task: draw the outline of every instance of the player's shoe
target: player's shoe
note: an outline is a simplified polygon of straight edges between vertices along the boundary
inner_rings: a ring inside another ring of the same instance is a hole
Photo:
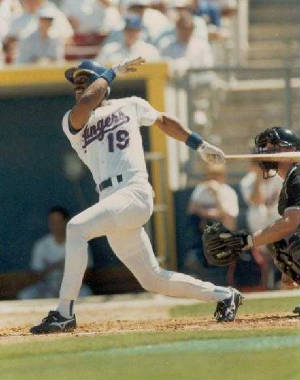
[[[300,315],[300,306],[296,306],[293,311],[293,313]]]
[[[217,321],[220,322],[230,322],[234,321],[236,315],[239,307],[241,305],[244,298],[242,294],[234,288],[230,288],[231,292],[231,296],[223,300],[218,302],[217,305],[214,315]]]
[[[73,331],[76,327],[76,319],[75,315],[71,318],[65,318],[57,311],[50,311],[46,317],[45,317],[39,325],[34,326],[29,330],[33,334],[46,334],[51,333],[66,332]]]

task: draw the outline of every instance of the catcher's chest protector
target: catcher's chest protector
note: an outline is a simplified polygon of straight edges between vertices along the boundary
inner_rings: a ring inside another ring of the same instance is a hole
[[[279,214],[283,216],[285,209],[292,207],[300,207],[300,166],[295,164],[288,173],[286,177],[279,197],[278,210]]]

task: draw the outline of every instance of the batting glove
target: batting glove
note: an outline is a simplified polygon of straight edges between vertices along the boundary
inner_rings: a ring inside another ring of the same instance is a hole
[[[205,141],[204,140],[200,146],[199,145],[198,151],[201,157],[205,162],[213,164],[220,164],[225,162],[225,155],[223,151],[221,149],[214,146]]]
[[[117,76],[130,72],[135,72],[137,69],[137,67],[145,63],[146,62],[144,58],[140,57],[137,58],[128,60],[126,60],[122,63],[113,67],[112,68],[116,75]]]

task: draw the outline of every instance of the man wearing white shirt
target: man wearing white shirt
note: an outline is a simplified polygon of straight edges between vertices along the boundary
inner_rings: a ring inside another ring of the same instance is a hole
[[[188,206],[187,212],[190,216],[189,218],[190,222],[187,231],[186,251],[184,262],[185,269],[189,274],[193,274],[200,278],[222,285],[227,285],[229,279],[232,283],[232,279],[227,276],[232,274],[225,268],[209,266],[204,256],[202,241],[202,235],[206,225],[215,221],[220,221],[230,229],[235,229],[237,217],[239,213],[238,197],[234,189],[226,183],[226,169],[224,165],[210,165],[206,168],[205,181],[196,186],[192,193]]]
[[[213,219],[220,221],[229,229],[234,230],[236,227],[236,219],[239,213],[238,198],[234,189],[226,183],[226,171],[224,165],[208,165],[206,173],[206,180],[202,183],[196,186],[191,196],[189,207],[189,213],[199,215],[204,221],[204,225],[209,220]]]
[[[183,14],[178,20],[176,24],[176,39],[172,41],[160,51],[161,55],[170,61],[170,65],[173,70],[180,71],[185,71],[190,68],[212,67],[214,63],[211,47],[207,41],[194,35],[195,24],[192,16],[188,14]]]
[[[13,37],[19,40],[28,36],[32,33],[37,30],[38,26],[38,18],[39,20],[38,11],[42,8],[51,8],[55,14],[55,17],[53,23],[49,32],[52,37],[58,37],[66,40],[73,36],[73,30],[69,22],[66,17],[56,6],[53,2],[46,0],[24,0],[23,2],[24,10],[23,14],[18,17],[14,19],[10,26],[8,33],[8,37]]]
[[[278,201],[283,182],[283,180],[277,175],[264,180],[261,169],[257,164],[252,163],[247,174],[242,179],[240,183],[240,188],[244,201],[247,203],[248,207],[246,215],[247,225],[251,233],[265,228],[280,218],[278,211]],[[275,266],[273,265],[270,250],[267,246],[262,246],[258,248],[252,249],[252,253],[257,263],[259,263],[261,272],[261,284],[263,288],[275,289],[279,284],[280,276],[276,276]]]
[[[107,33],[117,28],[122,22],[120,14],[117,8],[111,5],[110,0],[63,0],[62,2],[61,9],[68,18],[72,25],[76,33]]]
[[[33,248],[30,266],[31,270],[40,275],[41,279],[38,283],[23,289],[18,296],[19,299],[43,298],[48,298],[57,297],[59,292],[60,284],[63,275],[65,254],[66,226],[69,219],[69,214],[67,210],[60,206],[53,206],[48,213],[48,226],[50,233],[46,235],[37,241]],[[83,296],[91,294],[90,289],[85,285],[84,285],[80,295]],[[89,256],[89,266],[92,264],[91,260]]]
[[[20,4],[18,0],[0,0],[0,42],[2,41],[7,34],[9,27],[9,26],[13,19],[20,15],[22,11],[21,5]]]
[[[262,229],[276,221],[280,216],[278,212],[278,199],[282,187],[283,181],[278,175],[267,179],[263,179],[261,168],[257,164],[252,163],[249,171],[242,179],[240,185],[243,197],[248,206],[247,217],[247,222],[250,232],[254,232],[257,230]]]
[[[61,61],[64,57],[64,45],[61,40],[62,39],[52,37],[48,34],[51,27],[55,17],[55,15],[52,8],[42,8],[39,12],[39,25],[37,30],[24,39],[20,40],[19,45],[19,49],[16,62],[17,64],[21,64],[38,63],[42,61],[50,62],[55,61]]]
[[[152,4],[152,0],[127,0],[125,3],[127,12],[139,15],[142,20],[144,29],[144,40],[151,43],[155,44],[160,35],[169,30],[173,28],[172,22],[170,21],[168,17],[158,10],[150,7]]]
[[[158,50],[152,45],[141,40],[140,35],[142,28],[142,20],[138,15],[130,14],[124,18],[125,23],[125,27],[122,34],[122,39],[118,41],[107,43],[102,49],[95,61],[107,63],[108,62],[113,63],[132,58],[139,56],[143,56],[148,61],[157,61],[160,59]]]

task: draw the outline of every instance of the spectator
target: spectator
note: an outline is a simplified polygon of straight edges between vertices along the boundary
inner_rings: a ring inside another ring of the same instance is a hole
[[[194,31],[194,35],[207,41],[209,40],[207,24],[205,18],[201,16],[193,14],[193,9],[190,0],[174,0],[172,3],[173,16],[172,17],[176,26],[176,22],[180,17],[186,15],[184,14],[189,14],[193,16],[193,19],[195,27]]]
[[[198,215],[202,220],[201,224],[204,228],[208,221],[215,220],[222,222],[227,228],[232,230],[236,229],[236,219],[239,213],[238,198],[234,189],[226,183],[226,169],[224,165],[209,165],[206,169],[205,181],[197,186],[193,192],[191,198],[189,205],[189,213]]]
[[[111,42],[106,44],[101,51],[96,60],[102,63],[112,63],[119,62],[125,59],[130,58],[141,56],[148,61],[154,61],[159,60],[159,53],[157,49],[152,45],[141,40],[140,36],[142,28],[142,20],[138,15],[130,14],[125,17],[125,27],[122,34],[122,39],[119,41]]]
[[[262,171],[258,165],[254,163],[249,167],[249,172],[241,181],[240,186],[242,195],[244,200],[248,206],[247,214],[246,215],[248,228],[251,233],[264,228],[280,218],[277,207],[278,203],[278,200],[282,185],[282,179],[278,176],[266,179],[263,179]],[[270,250],[267,246],[263,246],[258,249],[253,249],[252,254],[255,260],[260,267],[261,271],[261,284],[264,289],[268,288],[273,289],[279,286],[275,284],[281,279],[279,277],[270,254]]]
[[[199,16],[204,16],[206,19],[208,24],[211,24],[219,28],[221,25],[221,11],[219,6],[216,2],[209,0],[194,0],[192,1],[194,8],[194,13]]]
[[[222,17],[231,17],[237,14],[237,0],[217,0],[220,8]]]
[[[226,227],[232,230],[236,228],[237,217],[239,212],[238,199],[237,195],[234,189],[226,183],[226,169],[224,165],[210,165],[206,168],[205,181],[196,186],[191,196],[187,211],[190,216],[190,224],[188,233],[189,239],[187,243],[187,251],[185,261],[185,266],[187,271],[202,278],[207,281],[214,280],[218,285],[227,284],[227,268],[209,266],[203,254],[202,237],[205,226],[215,221],[221,221]]]
[[[50,233],[36,242],[33,249],[30,267],[41,279],[37,284],[27,287],[20,292],[18,296],[19,299],[41,298],[47,298],[58,297],[63,274],[65,253],[66,230],[66,226],[69,218],[69,214],[67,210],[59,206],[55,206],[49,210],[48,217],[48,225]],[[80,296],[85,296],[91,294],[90,289],[86,285]]]
[[[68,18],[73,28],[75,33],[83,34],[94,33],[106,34],[118,28],[118,26],[122,24],[122,20],[119,12],[117,8],[111,5],[111,0],[63,0],[62,2],[61,9]]]
[[[192,0],[193,13],[198,16],[202,16],[206,21],[208,25],[209,37],[209,41],[214,41],[223,40],[228,38],[228,30],[222,26],[222,10],[224,5],[224,16],[225,14],[225,7],[226,7],[225,3],[221,3],[220,1],[204,0]]]
[[[18,0],[0,0],[0,41],[3,41],[7,34],[9,29],[10,24],[14,18],[15,18],[21,14],[22,10],[21,6]]]
[[[50,35],[53,37],[58,37],[66,39],[70,38],[73,34],[73,30],[69,22],[64,14],[57,7],[53,2],[46,0],[23,0],[24,11],[22,15],[13,21],[9,30],[8,34],[17,38],[18,39],[24,38],[36,30],[38,26],[38,11],[42,8],[52,8],[55,14],[55,18],[50,31]]]
[[[19,42],[19,47],[18,54],[16,62],[18,64],[23,64],[36,63],[46,61],[46,62],[53,61],[58,61],[64,59],[64,45],[60,38],[51,37],[49,34],[49,30],[53,23],[55,16],[53,9],[49,8],[45,8],[38,11],[39,15],[38,29],[30,35]]]
[[[167,16],[158,10],[151,7],[153,0],[127,0],[127,13],[133,13],[139,15],[142,20],[143,24],[143,34],[142,39],[150,43],[155,44],[159,36],[173,28],[171,21],[169,20]]]
[[[17,41],[27,37],[38,29],[38,11],[43,8],[51,8],[55,14],[55,18],[49,31],[49,35],[54,38],[60,37],[64,42],[73,36],[73,29],[66,17],[57,7],[53,2],[46,0],[23,0],[22,3],[24,9],[21,15],[13,20],[9,28],[5,42],[6,49],[10,52],[11,57],[9,58],[10,62],[14,60],[16,53],[16,47],[14,50]]]
[[[161,56],[168,60],[172,69],[184,73],[188,68],[200,68],[213,67],[214,61],[211,48],[209,44],[206,40],[194,35],[195,25],[192,15],[186,13],[181,15],[176,24],[176,39],[172,41],[161,50]]]
[[[22,12],[22,8],[18,0],[0,0],[0,62],[6,62],[6,56],[10,56],[14,51],[14,43],[13,41],[9,47],[6,42],[7,35],[11,24],[14,19],[19,16]]]

